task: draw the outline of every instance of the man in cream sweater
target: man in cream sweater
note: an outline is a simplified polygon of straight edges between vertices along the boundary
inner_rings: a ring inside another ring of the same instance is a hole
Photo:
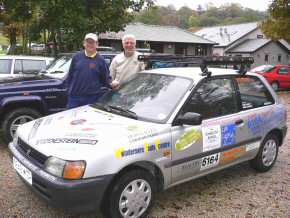
[[[112,61],[111,65],[110,66],[110,74],[112,78],[112,83],[111,85],[113,89],[118,89],[123,83],[127,82],[130,77],[136,73],[145,69],[145,66],[143,62],[138,61],[138,55],[140,55],[140,53],[136,51],[136,39],[134,35],[130,34],[125,34],[122,39],[122,43],[124,51],[116,56]]]

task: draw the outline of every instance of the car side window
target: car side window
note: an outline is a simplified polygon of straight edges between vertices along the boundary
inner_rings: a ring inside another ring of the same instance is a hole
[[[19,74],[21,72],[22,73],[23,72],[22,65],[22,60],[15,60],[14,69],[14,74]]]
[[[280,68],[278,72],[278,74],[287,75],[289,72],[289,68],[283,67],[285,68]]]
[[[46,64],[44,60],[22,60],[23,66],[23,73],[36,73],[40,71],[40,70],[44,70],[46,68]]]
[[[237,102],[235,96],[234,86],[232,80],[223,78],[217,78],[213,79],[207,79],[199,86],[197,88],[187,104],[184,109],[182,113],[189,112],[193,112],[198,113],[202,115],[203,119],[206,119],[226,115],[234,113],[238,111]]]
[[[12,60],[6,59],[1,59],[0,62],[0,74],[10,74],[11,70],[11,68]]]
[[[236,79],[241,98],[242,108],[242,110],[246,110],[260,107],[272,104],[274,104],[274,100],[272,96],[269,91],[260,79],[256,77],[244,76],[242,77],[237,77]]]

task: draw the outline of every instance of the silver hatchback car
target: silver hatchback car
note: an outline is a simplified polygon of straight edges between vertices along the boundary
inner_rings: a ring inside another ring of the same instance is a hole
[[[125,217],[146,217],[154,202],[156,192],[167,189],[180,183],[206,175],[242,162],[249,161],[252,167],[261,172],[269,171],[275,163],[279,149],[287,132],[285,107],[263,77],[254,73],[239,74],[236,70],[216,68],[207,69],[204,65],[202,69],[196,67],[155,69],[138,73],[117,91],[110,91],[97,103],[62,112],[27,123],[19,127],[13,141],[9,145],[13,160],[13,167],[28,186],[52,205],[77,211],[86,211],[100,208],[106,217],[114,218]]]

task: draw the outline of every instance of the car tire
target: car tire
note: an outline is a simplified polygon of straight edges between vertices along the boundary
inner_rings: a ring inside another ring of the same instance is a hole
[[[4,141],[7,144],[12,141],[14,133],[15,133],[18,126],[22,124],[30,121],[40,117],[41,115],[38,111],[30,108],[17,108],[19,109],[15,109],[10,112],[5,114],[3,120],[2,125],[2,129]]]
[[[150,173],[144,170],[131,170],[121,176],[113,186],[112,190],[109,196],[108,203],[108,207],[105,216],[108,217],[121,218],[128,214],[127,217],[137,218],[147,217],[148,214],[154,202],[156,190],[156,184],[154,176]]]
[[[278,91],[279,87],[279,86],[278,82],[273,82],[271,85],[273,89],[273,90]]]
[[[278,154],[279,141],[276,135],[272,134],[269,134],[264,140],[255,159],[251,160],[250,162],[250,166],[254,169],[260,172],[265,172],[271,169],[275,163],[277,158]]]

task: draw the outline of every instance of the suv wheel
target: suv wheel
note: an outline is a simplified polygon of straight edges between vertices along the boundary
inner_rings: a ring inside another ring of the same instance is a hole
[[[125,217],[135,218],[146,217],[149,211],[153,204],[155,196],[156,190],[155,179],[152,174],[143,170],[132,170],[122,175],[120,179],[114,185],[108,200],[109,204],[109,208],[107,212],[108,217],[120,218]]]
[[[278,82],[273,82],[271,85],[274,90],[277,91],[278,91],[279,87],[279,86]]]
[[[14,135],[19,125],[20,125],[33,120],[41,116],[41,114],[37,111],[33,109],[29,108],[17,108],[19,109],[15,109],[10,112],[5,114],[4,117],[2,124],[2,129],[4,138],[4,142],[7,144],[12,141]]]
[[[276,159],[277,159],[279,142],[277,136],[273,134],[269,134],[271,135],[266,136],[255,159],[251,160],[250,163],[251,167],[261,172],[265,172],[271,169],[275,163]]]

